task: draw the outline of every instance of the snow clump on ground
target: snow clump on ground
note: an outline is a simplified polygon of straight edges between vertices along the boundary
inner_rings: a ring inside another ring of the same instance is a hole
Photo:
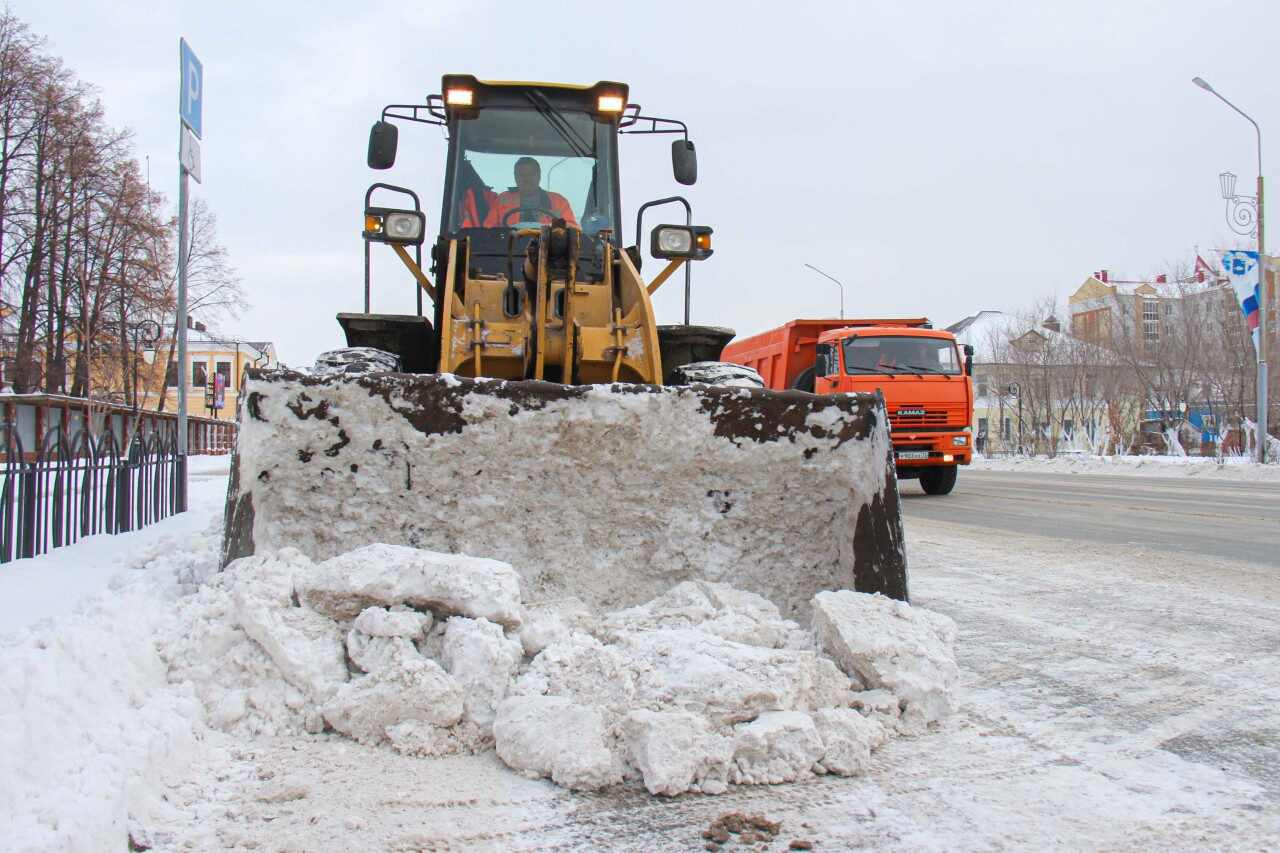
[[[209,724],[234,734],[282,736],[333,730],[364,744],[388,744],[404,754],[431,757],[492,749],[512,770],[577,790],[597,790],[624,783],[642,783],[651,794],[722,793],[732,784],[770,784],[830,773],[853,776],[866,770],[872,750],[896,735],[917,735],[955,708],[958,673],[953,654],[956,629],[948,618],[882,596],[843,591],[820,593],[812,601],[813,625],[807,629],[780,616],[777,606],[761,596],[718,583],[687,581],[644,605],[598,616],[574,598],[523,604],[516,570],[497,561],[376,543],[316,564],[293,548],[237,560],[180,604],[177,617],[160,633],[159,646],[173,684],[187,685],[204,706]]]

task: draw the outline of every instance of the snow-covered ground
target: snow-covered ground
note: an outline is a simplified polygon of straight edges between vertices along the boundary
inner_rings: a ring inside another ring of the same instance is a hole
[[[1260,465],[1253,461],[1239,457],[1226,457],[1221,463],[1212,458],[1184,456],[1086,456],[1067,453],[1055,457],[977,456],[970,467],[987,470],[1008,470],[1119,475],[1134,475],[1160,477],[1197,477],[1201,478],[1276,482],[1280,480],[1280,464]]]
[[[733,786],[722,795],[652,796],[637,784],[586,794],[511,772],[492,750],[427,757],[308,729],[304,699],[292,709],[302,726],[272,731],[273,718],[241,713],[244,707],[276,707],[287,721],[291,694],[260,649],[237,638],[220,611],[237,605],[232,582],[212,587],[226,478],[226,458],[192,464],[191,512],[130,535],[93,538],[41,558],[0,566],[0,818],[7,850],[91,850],[135,848],[305,850],[701,849],[704,832],[736,813],[782,822],[765,850],[808,839],[819,849],[1273,849],[1280,845],[1280,677],[1273,654],[1280,645],[1280,578],[1260,568],[1165,556],[1158,561],[1124,548],[1063,549],[1053,540],[985,535],[946,524],[908,523],[914,604],[954,619],[961,688],[959,709],[916,737],[894,737],[874,751],[863,776],[806,776],[783,785]],[[979,460],[978,467],[1064,470],[1098,473],[1276,479],[1273,468],[1145,457],[1140,460]],[[253,672],[262,679],[210,713],[210,697],[227,671]],[[219,658],[204,671],[174,678],[174,661],[192,663],[203,649]],[[731,832],[723,849],[747,849],[744,834]]]

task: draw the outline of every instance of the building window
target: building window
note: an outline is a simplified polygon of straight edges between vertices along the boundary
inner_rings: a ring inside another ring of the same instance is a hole
[[[216,364],[216,373],[222,375],[223,379],[223,388],[228,389],[232,388],[231,381],[231,362],[227,361],[218,361]]]
[[[1067,440],[1071,440],[1073,438],[1074,430],[1074,419],[1064,419],[1062,426],[1062,431],[1063,435]]]
[[[1011,440],[1012,436],[1012,417],[1006,417],[1003,422],[1001,435],[1004,440]]]
[[[983,378],[977,381],[977,396],[982,397],[987,397],[989,389],[987,380]]]
[[[1155,300],[1143,300],[1143,315],[1144,337],[1147,343],[1158,342],[1160,337],[1159,330],[1159,302]]]
[[[166,375],[165,382],[167,388],[176,388],[179,384],[179,371],[176,361],[170,361],[166,368]]]
[[[207,386],[207,365],[203,362],[193,362],[191,371],[192,379],[191,386],[201,388]]]

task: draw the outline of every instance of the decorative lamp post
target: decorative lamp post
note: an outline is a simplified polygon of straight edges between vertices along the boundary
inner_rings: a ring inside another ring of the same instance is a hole
[[[1270,303],[1265,268],[1265,246],[1264,185],[1260,129],[1257,122],[1225,98],[1199,76],[1191,81],[1197,86],[1213,94],[1254,126],[1257,138],[1258,162],[1257,189],[1256,197],[1238,196],[1234,194],[1235,176],[1228,172],[1220,175],[1222,197],[1230,203],[1227,215],[1228,222],[1239,234],[1257,237],[1260,314],[1258,332],[1257,393],[1257,462],[1265,465],[1268,439],[1268,390],[1266,354],[1268,339],[1267,329]]]
[[[149,366],[154,364],[156,355],[156,345],[161,333],[159,324],[151,320],[145,320],[132,327],[134,347],[133,374],[133,414],[136,421],[139,412],[138,399],[139,375],[137,354],[141,343],[145,347],[142,352],[142,358]]]
[[[807,263],[803,265],[836,283],[839,289],[840,297],[840,312],[839,319],[844,320],[843,293],[843,286],[838,280]]]

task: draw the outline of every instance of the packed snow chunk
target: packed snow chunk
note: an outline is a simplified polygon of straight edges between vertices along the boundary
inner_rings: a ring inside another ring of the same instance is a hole
[[[857,775],[865,772],[870,762],[871,753],[888,739],[889,733],[883,724],[876,720],[865,717],[856,710],[845,708],[828,708],[812,712],[812,718],[823,744],[822,768],[827,772],[845,776]]]
[[[510,628],[520,625],[520,598],[518,577],[511,565],[494,560],[426,551],[400,545],[372,544],[323,561],[299,582],[298,592],[307,606],[334,619],[349,620],[368,607],[407,604],[418,609],[428,609],[439,615],[456,615],[488,619]]]
[[[523,648],[517,640],[506,638],[501,626],[487,620],[452,617],[446,621],[441,662],[462,690],[465,698],[465,717],[483,732],[491,731],[498,704],[506,697],[510,683],[523,659]]]
[[[645,604],[610,614],[606,617],[602,630],[606,637],[615,637],[624,631],[696,628],[732,641],[769,648],[779,648],[785,643],[790,632],[797,627],[794,622],[782,619],[777,606],[762,596],[737,589],[728,584],[703,581],[687,581],[679,584],[666,593]]]
[[[412,642],[403,637],[370,636],[353,628],[347,635],[346,648],[348,658],[361,672],[370,673],[389,665],[397,665],[407,659],[423,657]]]
[[[630,712],[619,726],[619,733],[636,766],[642,774],[644,785],[651,794],[674,796],[694,788],[708,794],[724,793],[733,750],[732,741],[726,736],[716,733],[706,718],[684,711],[653,711],[641,709]]]
[[[599,707],[611,723],[631,709],[635,698],[634,676],[616,648],[587,635],[574,634],[565,642],[552,644],[542,651],[512,685],[510,695],[547,695],[567,698],[581,704]]]
[[[220,730],[242,735],[284,735],[323,727],[314,698],[290,684],[272,657],[237,624],[230,590],[235,577],[225,572],[216,575],[202,590],[178,603],[175,617],[160,628],[155,639],[162,659],[168,667],[168,680],[175,685],[189,684],[208,712],[208,722]],[[307,723],[314,716],[315,726]]]
[[[572,633],[595,634],[599,631],[598,621],[584,603],[576,597],[567,597],[528,604],[524,608],[519,636],[526,656],[533,658],[550,644],[567,641]]]
[[[709,716],[717,726],[751,720],[764,711],[793,710],[805,711],[825,707],[846,706],[850,682],[831,660],[813,651],[768,649],[735,643],[694,629],[628,633],[619,639],[617,650],[635,676],[637,705],[654,709],[677,708]]]
[[[416,642],[423,639],[432,626],[432,618],[428,615],[400,606],[391,609],[376,607],[367,608],[356,617],[348,634],[346,647],[348,658],[361,670],[367,673],[406,658],[415,658],[420,656],[415,646]]]
[[[892,691],[903,711],[899,729],[913,733],[951,713],[956,708],[959,671],[954,659],[955,625],[949,618],[886,597],[843,590],[819,593],[813,600],[813,631],[822,649],[834,659],[845,672],[860,679],[868,688]]]
[[[379,743],[385,738],[387,727],[413,720],[448,728],[458,722],[464,712],[464,694],[452,677],[434,660],[408,658],[395,665],[384,666],[367,675],[347,683],[322,707],[324,719],[337,731],[364,743]]]
[[[492,747],[492,739],[486,736],[473,724],[464,720],[451,727],[443,727],[419,720],[410,720],[386,728],[386,735],[394,750],[406,755],[423,758],[434,758],[463,754],[476,754]]]
[[[813,719],[806,713],[794,711],[765,712],[753,721],[735,726],[733,740],[733,763],[730,773],[731,781],[738,784],[774,784],[791,781],[809,774],[823,757],[825,749]]]
[[[296,579],[312,569],[313,563],[294,549],[282,549],[277,555],[260,555],[237,560],[228,566],[235,622],[274,660],[287,681],[301,691],[322,701],[334,692],[347,678],[342,629],[336,622],[298,604],[294,592]]]
[[[597,708],[578,704],[564,697],[528,695],[511,697],[501,702],[493,728],[496,752],[508,766],[532,778],[550,777],[557,784],[575,790],[598,790],[621,783],[624,770],[608,748],[608,737],[601,712]]]
[[[352,625],[353,629],[371,637],[400,637],[413,641],[421,639],[432,626],[432,616],[401,606],[396,606],[389,609],[382,607],[371,607],[364,610],[357,616]]]

